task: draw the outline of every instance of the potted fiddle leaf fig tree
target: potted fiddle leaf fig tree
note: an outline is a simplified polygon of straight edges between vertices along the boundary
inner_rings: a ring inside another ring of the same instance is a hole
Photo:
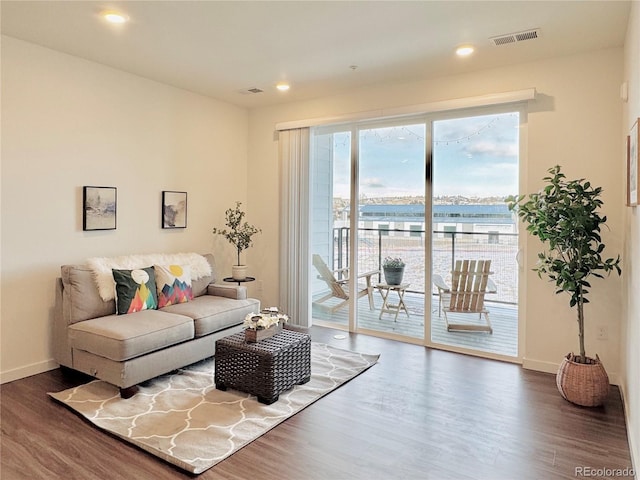
[[[613,258],[603,258],[604,245],[601,235],[601,227],[605,225],[607,218],[598,212],[603,203],[600,197],[603,188],[593,186],[586,179],[567,180],[559,165],[548,170],[550,176],[544,177],[545,187],[537,193],[507,198],[509,209],[515,212],[526,225],[527,231],[541,240],[546,247],[545,251],[538,254],[538,262],[534,269],[540,277],[546,276],[556,287],[556,294],[568,294],[570,307],[576,309],[578,327],[579,355],[567,354],[560,365],[556,378],[558,389],[564,398],[579,405],[596,406],[603,404],[609,392],[609,381],[605,370],[597,355],[593,358],[586,355],[585,348],[584,305],[589,302],[590,277],[602,278],[614,271],[621,275],[620,256]]]
[[[262,231],[260,229],[243,220],[246,214],[241,208],[241,202],[237,201],[235,208],[230,208],[225,211],[226,223],[226,228],[213,228],[212,234],[221,235],[229,241],[234,247],[237,253],[237,264],[232,266],[232,276],[234,280],[242,281],[246,279],[247,266],[240,263],[240,255],[242,251],[249,248],[253,243],[253,236]]]

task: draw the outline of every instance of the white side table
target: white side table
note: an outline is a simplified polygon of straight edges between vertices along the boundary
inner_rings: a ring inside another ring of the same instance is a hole
[[[385,313],[389,313],[394,314],[394,321],[397,321],[398,314],[402,311],[406,312],[407,317],[411,317],[404,302],[404,295],[406,290],[410,284],[408,283],[404,283],[397,285],[391,285],[384,283],[378,283],[376,286],[380,292],[383,302],[379,319],[382,319],[382,315]],[[389,303],[389,296],[392,291],[396,291],[398,296],[398,304],[393,304]]]

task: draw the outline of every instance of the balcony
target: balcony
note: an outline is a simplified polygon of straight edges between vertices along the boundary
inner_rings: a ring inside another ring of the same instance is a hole
[[[358,324],[361,328],[420,339],[424,338],[425,294],[431,295],[431,340],[435,343],[482,351],[500,355],[517,356],[518,330],[517,291],[518,266],[516,261],[518,236],[514,233],[433,231],[432,242],[433,274],[440,274],[448,284],[451,278],[450,271],[456,259],[490,259],[492,263],[492,279],[497,286],[497,293],[486,297],[486,304],[493,328],[493,334],[481,332],[448,332],[438,308],[438,297],[434,288],[425,289],[424,231],[414,230],[388,230],[368,228],[359,228],[358,266],[360,271],[381,270],[382,261],[386,256],[401,257],[406,264],[403,282],[411,283],[404,298],[409,311],[409,317],[401,312],[395,322],[393,316],[385,313],[379,319],[382,298],[379,292],[374,291],[376,310],[370,311],[366,296],[359,300],[358,308],[359,316]],[[334,256],[333,269],[346,268],[349,263],[349,228],[334,229]],[[328,324],[347,326],[349,310],[347,305],[331,314],[313,305],[313,320]],[[324,285],[315,284],[313,292],[314,300],[325,292]],[[385,281],[380,273],[376,281]]]

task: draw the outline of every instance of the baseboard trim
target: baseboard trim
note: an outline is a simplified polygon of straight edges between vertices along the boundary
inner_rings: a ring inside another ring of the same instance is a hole
[[[59,364],[52,359],[45,361],[36,363],[6,371],[0,372],[0,384],[3,384],[31,376],[58,368]]]
[[[556,374],[558,370],[560,364],[558,363],[523,358],[522,366],[526,369],[531,370],[547,373]],[[620,375],[616,372],[607,372],[607,376],[608,374],[610,384],[620,386]]]
[[[531,370],[547,373],[551,373],[555,374],[559,367],[559,363],[556,363],[544,361],[534,360],[526,358],[523,358],[522,366],[526,369]]]
[[[636,449],[635,450],[636,445],[634,433],[632,430],[632,424],[630,420],[629,413],[629,404],[626,389],[624,382],[620,382],[619,387],[621,394],[627,432],[627,436],[632,466],[634,472],[638,472],[637,468],[638,464],[638,459],[635,455]]]

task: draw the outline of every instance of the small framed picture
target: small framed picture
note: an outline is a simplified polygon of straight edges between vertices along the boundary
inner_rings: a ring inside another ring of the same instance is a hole
[[[639,126],[640,118],[634,124],[631,130],[630,134],[627,138],[627,206],[638,206],[638,201],[639,178],[638,165],[638,147],[640,143],[639,134],[640,136]]]
[[[162,228],[168,229],[177,228],[186,228],[187,224],[187,192],[167,191],[162,191]]]
[[[104,230],[112,230],[116,229],[117,191],[116,187],[83,186],[83,231]]]

